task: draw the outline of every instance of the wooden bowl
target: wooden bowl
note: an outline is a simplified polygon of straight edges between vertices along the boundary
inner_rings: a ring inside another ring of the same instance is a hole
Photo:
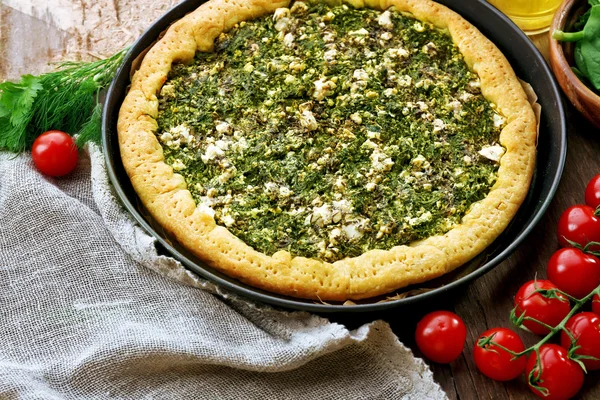
[[[555,15],[550,30],[550,63],[554,73],[562,89],[573,105],[591,122],[600,129],[600,96],[595,93],[582,82],[575,74],[570,67],[574,65],[573,52],[574,44],[559,42],[551,37],[553,31],[557,29],[565,31],[568,31],[576,21],[585,11],[588,5],[587,0],[565,0]]]

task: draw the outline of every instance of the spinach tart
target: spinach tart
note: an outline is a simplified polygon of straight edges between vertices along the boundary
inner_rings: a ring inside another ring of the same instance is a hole
[[[535,162],[536,118],[524,90],[503,54],[474,27],[448,8],[427,0],[357,0],[332,2],[269,0],[210,0],[172,26],[144,57],[119,112],[118,133],[123,164],[141,201],[158,223],[207,264],[252,286],[289,296],[330,301],[368,298],[438,277],[462,265],[486,248],[507,226],[527,194]]]

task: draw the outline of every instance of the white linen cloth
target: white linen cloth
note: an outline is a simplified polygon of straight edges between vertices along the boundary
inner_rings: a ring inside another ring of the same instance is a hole
[[[429,368],[400,343],[386,322],[377,321],[353,331],[308,313],[279,311],[228,295],[184,269],[176,260],[157,254],[153,239],[138,227],[118,202],[107,177],[102,153],[93,145],[82,153],[78,167],[69,177],[58,179],[44,177],[34,168],[29,156],[0,153],[0,399],[8,399],[425,399],[445,399],[445,394],[433,380]]]

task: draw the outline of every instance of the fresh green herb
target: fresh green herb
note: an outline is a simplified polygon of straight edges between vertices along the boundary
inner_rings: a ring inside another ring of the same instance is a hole
[[[100,142],[100,130],[102,109],[98,101],[99,92],[108,86],[112,80],[117,69],[121,64],[127,48],[108,58],[93,62],[68,62],[60,63],[56,71],[37,76],[23,75],[19,83],[5,82],[0,84],[0,149],[18,153],[30,148],[35,138],[44,132],[53,129],[78,134],[77,143],[79,147],[88,141]]]
[[[560,30],[556,30],[552,33],[554,39],[565,42],[576,42],[574,52],[574,56],[576,67],[574,71],[577,75],[585,78],[584,83],[589,82],[594,89],[600,90],[600,0],[589,0],[591,7],[579,20],[574,28],[581,30],[574,32],[564,32]]]

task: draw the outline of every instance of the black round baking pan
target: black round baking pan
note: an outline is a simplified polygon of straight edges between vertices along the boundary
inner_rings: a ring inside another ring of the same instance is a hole
[[[558,186],[565,162],[567,142],[565,113],[559,89],[551,72],[543,57],[528,38],[505,16],[485,1],[443,0],[438,1],[459,13],[479,29],[498,46],[508,59],[519,77],[532,85],[539,98],[538,102],[542,107],[536,169],[527,198],[510,225],[497,240],[475,259],[447,275],[414,287],[406,288],[388,298],[372,299],[348,305],[319,303],[275,294],[260,290],[237,281],[204,264],[162,231],[144,211],[124,169],[121,160],[116,128],[119,109],[130,83],[130,71],[135,61],[160,35],[171,24],[202,4],[203,0],[188,0],[177,5],[158,20],[137,40],[130,50],[109,89],[105,102],[103,122],[103,144],[109,176],[123,204],[141,226],[158,240],[160,250],[178,259],[188,268],[203,278],[213,282],[234,293],[257,301],[287,308],[326,313],[345,312],[369,312],[413,304],[444,294],[470,282],[497,266],[519,246],[543,216],[553,197]]]

